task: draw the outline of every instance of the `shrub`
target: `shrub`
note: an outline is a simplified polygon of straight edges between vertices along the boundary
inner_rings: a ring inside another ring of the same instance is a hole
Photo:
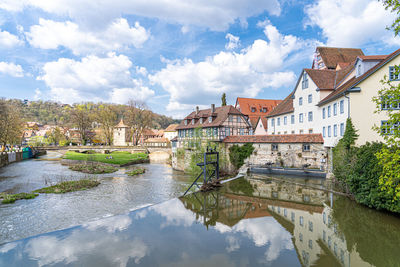
[[[244,164],[244,160],[250,156],[253,153],[254,149],[253,145],[250,143],[246,143],[246,144],[242,146],[236,145],[231,146],[229,149],[230,153],[229,154],[230,161],[235,168],[238,169]]]

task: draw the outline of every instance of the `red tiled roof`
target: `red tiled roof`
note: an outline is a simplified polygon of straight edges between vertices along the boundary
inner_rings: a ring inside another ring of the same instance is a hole
[[[268,114],[268,112],[272,111],[272,109],[280,103],[282,102],[282,100],[260,99],[248,98],[238,97],[236,103],[236,107],[237,107],[239,103],[240,111],[244,114],[250,116],[259,115],[257,116],[262,116]],[[263,108],[267,108],[267,112],[263,112]],[[254,112],[253,113],[252,108],[254,108]]]
[[[336,67],[339,62],[342,63],[350,63],[354,61],[355,61],[358,56],[363,56],[364,54],[362,50],[361,49],[349,48],[324,47],[317,47],[317,51],[318,51],[326,67],[330,69],[336,69]]]
[[[228,136],[222,141],[225,143],[322,143],[324,142],[323,138],[321,134],[288,134],[284,135],[249,135],[239,136],[241,135],[233,136]]]
[[[162,142],[166,143],[171,142],[166,138],[149,138],[147,139],[143,142],[148,143],[160,143]]]
[[[383,60],[389,55],[369,55],[365,56],[359,56],[360,59],[365,60]]]
[[[293,100],[292,96],[294,92],[294,91],[290,94],[265,117],[270,117],[283,114],[289,113],[294,111],[293,104]]]
[[[180,125],[178,124],[171,124],[163,131],[166,132],[172,132],[176,131],[176,128]]]
[[[336,71],[335,70],[325,69],[321,70],[317,69],[304,69],[319,89],[334,89],[335,79],[336,75]]]
[[[199,110],[199,112],[194,111],[184,118],[176,129],[191,129],[199,127],[210,127],[221,126],[225,121],[228,117],[228,115],[243,115],[242,113],[231,105],[226,105],[228,106],[216,107],[214,113],[212,113],[211,109]],[[207,117],[213,116],[212,122],[210,124]],[[185,125],[184,123],[185,119],[191,120]],[[204,123],[200,124],[200,118],[203,118],[203,122]],[[195,122],[193,125],[191,121],[194,117]]]
[[[351,79],[342,85],[318,103],[318,107],[337,98],[343,95],[346,91],[350,89],[366,78],[387,63],[394,57],[398,55],[400,52],[400,48],[389,55],[385,57],[386,58],[370,69],[362,75],[356,78],[356,77],[351,78]]]

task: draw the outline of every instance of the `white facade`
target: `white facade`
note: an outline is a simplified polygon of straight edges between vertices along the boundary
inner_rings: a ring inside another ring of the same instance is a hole
[[[164,137],[168,139],[170,141],[174,138],[178,136],[178,131],[165,131],[164,133]]]
[[[263,135],[267,134],[267,131],[266,131],[262,121],[263,120],[259,119],[256,127],[254,131],[254,135]]]

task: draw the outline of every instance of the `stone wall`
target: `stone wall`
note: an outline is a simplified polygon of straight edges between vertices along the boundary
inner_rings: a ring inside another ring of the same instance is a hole
[[[22,151],[17,151],[19,152],[0,152],[0,167],[6,166],[7,165],[13,162],[23,161],[23,155]]]
[[[303,143],[254,143],[253,146],[255,149],[251,156],[245,160],[245,166],[254,165],[265,165],[270,162],[273,166],[284,167],[302,168],[304,164],[309,164],[308,168],[320,169],[324,171],[328,171],[328,152],[322,143],[309,143],[310,147],[310,151],[303,151]],[[174,169],[183,171],[189,167],[193,150],[180,148],[182,149],[173,149],[172,162],[172,166]],[[234,145],[242,145],[245,143],[223,143],[226,157],[226,165],[221,171],[228,173],[232,173],[235,169],[229,161],[229,148]],[[277,150],[272,151],[272,144],[278,145]]]

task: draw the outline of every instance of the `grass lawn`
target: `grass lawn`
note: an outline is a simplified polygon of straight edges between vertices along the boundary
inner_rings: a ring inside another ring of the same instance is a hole
[[[132,154],[128,152],[123,151],[119,152],[114,152],[110,154],[103,154],[99,153],[91,154],[80,153],[71,151],[68,151],[63,158],[66,159],[75,160],[90,161],[106,163],[115,164],[121,165],[133,162],[137,162],[139,163],[145,161],[143,160],[148,160],[148,155],[144,153],[138,153]],[[111,159],[108,157],[112,157]]]

